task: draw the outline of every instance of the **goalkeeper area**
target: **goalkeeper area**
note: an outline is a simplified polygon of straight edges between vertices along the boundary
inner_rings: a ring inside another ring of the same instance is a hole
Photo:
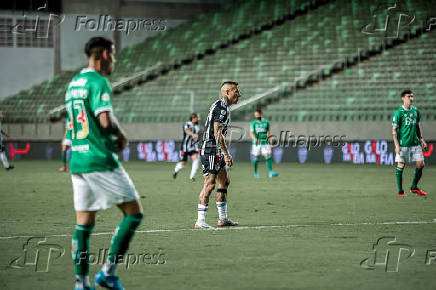
[[[406,197],[397,198],[393,168],[376,165],[279,163],[274,165],[281,177],[276,179],[267,179],[264,164],[260,166],[261,179],[252,179],[252,165],[248,162],[237,162],[230,171],[232,183],[229,188],[229,216],[241,224],[237,227],[205,231],[193,229],[196,216],[196,201],[202,185],[202,179],[199,175],[196,183],[189,181],[187,171],[182,171],[176,181],[171,178],[173,163],[149,163],[133,161],[124,164],[140,195],[145,217],[129,249],[125,263],[119,266],[119,274],[126,289],[393,289],[434,289],[436,285],[434,274],[436,270],[436,201],[434,197],[436,186],[436,167],[430,165],[426,168],[420,184],[429,192],[427,199],[411,193]],[[0,289],[69,289],[74,282],[71,254],[71,241],[74,225],[73,197],[70,174],[57,172],[59,161],[16,161],[14,175],[0,170],[1,189],[3,204],[0,214],[1,233],[0,242]],[[101,267],[101,261],[110,244],[112,233],[121,218],[120,210],[114,208],[99,212],[91,241],[90,274],[91,278]],[[208,217],[211,226],[215,224],[217,216],[213,192]],[[404,187],[409,188],[413,175],[414,166],[407,166],[404,173]]]

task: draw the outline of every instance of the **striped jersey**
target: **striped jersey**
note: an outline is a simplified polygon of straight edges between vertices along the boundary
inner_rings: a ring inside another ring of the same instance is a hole
[[[183,138],[181,146],[181,151],[186,152],[198,151],[198,140],[194,140],[191,136],[185,133],[186,128],[187,129],[191,131],[191,132],[198,135],[200,130],[198,124],[195,124],[190,121],[184,124],[183,129]]]
[[[223,128],[222,133],[224,137],[226,137],[229,123],[230,125],[230,111],[224,99],[221,99],[214,102],[210,108],[208,115],[206,119],[204,131],[202,138],[202,145],[201,154],[213,154],[220,155],[220,150],[219,146],[216,142],[214,132],[214,123],[219,122]]]

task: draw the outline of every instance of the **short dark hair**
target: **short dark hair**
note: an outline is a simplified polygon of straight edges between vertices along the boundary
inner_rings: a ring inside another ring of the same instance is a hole
[[[412,90],[408,89],[404,90],[401,92],[401,97],[403,97],[408,94],[413,94]]]
[[[260,108],[256,108],[255,111],[256,112],[260,113],[261,114],[262,114],[262,110]]]
[[[193,118],[198,117],[198,113],[194,112],[190,115],[190,120],[191,122]]]
[[[234,81],[224,81],[221,86],[221,89],[224,85],[228,84],[238,86],[238,83]]]
[[[93,37],[85,44],[84,51],[88,58],[93,54],[96,54],[96,58],[99,59],[101,54],[104,50],[108,50],[108,52],[112,52],[113,46],[114,45],[113,41],[107,38],[103,37]]]

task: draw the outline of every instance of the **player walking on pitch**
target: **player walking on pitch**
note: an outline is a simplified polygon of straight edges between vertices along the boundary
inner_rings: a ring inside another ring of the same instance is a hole
[[[227,191],[230,181],[225,165],[232,166],[233,162],[232,157],[228,151],[225,143],[225,139],[230,121],[230,113],[229,106],[237,103],[241,95],[238,89],[238,83],[230,81],[223,83],[221,87],[221,94],[222,98],[214,102],[210,108],[205,124],[205,129],[203,134],[200,155],[203,170],[204,184],[199,196],[198,213],[198,217],[194,227],[198,229],[214,229],[206,223],[206,214],[208,209],[209,197],[215,187],[216,179],[218,182],[218,187],[216,195],[216,203],[219,216],[218,223],[218,227],[235,226],[239,223],[230,220],[227,216]]]
[[[412,105],[414,96],[412,90],[404,90],[401,94],[403,105],[394,113],[392,125],[393,129],[392,131],[396,154],[395,161],[398,163],[396,169],[396,177],[398,189],[398,196],[407,196],[402,187],[402,177],[404,168],[406,162],[416,162],[416,168],[412,184],[410,190],[411,192],[422,196],[427,196],[426,192],[418,188],[418,183],[421,177],[424,166],[424,159],[422,150],[427,148],[427,143],[423,140],[421,127],[419,123],[420,121],[420,114],[418,108]]]
[[[200,119],[198,113],[192,113],[190,117],[190,121],[186,122],[183,127],[183,138],[180,153],[181,161],[177,163],[174,170],[173,176],[174,180],[177,176],[177,175],[185,166],[189,155],[192,159],[192,167],[190,175],[190,180],[195,181],[195,175],[198,169],[200,161],[198,151],[198,141],[199,127],[198,123]]]
[[[252,140],[252,153],[254,157],[253,161],[254,169],[254,178],[259,178],[258,169],[258,164],[260,155],[263,155],[268,169],[270,178],[277,177],[279,174],[272,171],[272,167],[271,152],[272,154],[271,146],[269,142],[269,138],[271,135],[270,128],[270,124],[267,119],[263,118],[261,109],[256,109],[254,113],[255,120],[251,121],[250,126],[250,136]]]
[[[142,209],[137,192],[130,178],[119,162],[116,153],[121,151],[129,144],[112,111],[112,95],[110,83],[104,76],[111,75],[115,61],[113,41],[101,37],[92,37],[85,46],[85,52],[88,57],[88,68],[84,69],[72,79],[68,87],[65,98],[67,113],[67,127],[71,129],[72,151],[70,165],[74,195],[74,205],[76,213],[76,226],[72,241],[72,252],[75,268],[76,280],[75,289],[95,289],[89,283],[89,242],[91,233],[95,223],[97,211],[106,209],[116,204],[124,214],[124,218],[116,229],[112,240],[108,258],[102,269],[96,275],[94,280],[97,285],[111,289],[123,289],[116,273],[117,265],[125,254],[137,228],[143,218]]]
[[[5,169],[6,170],[10,170],[14,168],[14,166],[9,164],[7,159],[5,146],[3,144],[2,137],[4,134],[7,138],[8,137],[10,136],[4,132],[1,127],[2,127],[2,123],[3,115],[2,111],[0,111],[0,159]]]

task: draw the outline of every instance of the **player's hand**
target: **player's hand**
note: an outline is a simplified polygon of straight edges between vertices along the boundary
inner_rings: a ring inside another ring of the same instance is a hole
[[[395,152],[398,154],[400,154],[400,146],[397,146],[396,144],[395,148]]]
[[[195,140],[199,139],[198,138],[198,134],[192,134],[192,138]]]
[[[226,154],[225,156],[224,154],[224,160],[227,166],[231,167],[233,164],[232,156],[230,154]]]
[[[423,140],[421,140],[421,144],[422,148],[424,151],[427,150],[427,143]]]
[[[128,145],[128,141],[126,137],[124,136],[120,136],[115,142],[116,148],[116,152],[119,153],[123,151],[127,146]]]

